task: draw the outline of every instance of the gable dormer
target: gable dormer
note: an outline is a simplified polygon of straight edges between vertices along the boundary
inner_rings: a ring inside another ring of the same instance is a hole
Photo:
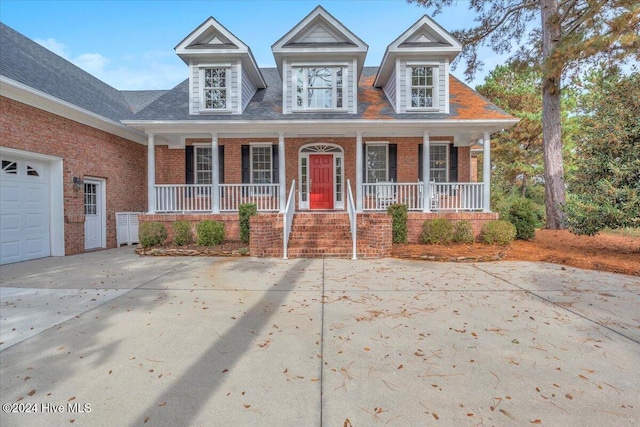
[[[387,47],[373,86],[382,88],[397,113],[417,113],[426,112],[449,113],[449,72],[450,64],[463,48],[459,41],[429,17],[425,15]]]
[[[175,50],[178,55],[189,67],[189,114],[241,114],[257,90],[261,88],[266,88],[266,83],[251,52],[250,48],[212,17],[210,17],[181,42],[176,46]]]
[[[318,6],[299,23],[272,46],[272,50],[283,84],[283,114],[311,112],[332,112],[357,113],[357,83],[363,68],[368,46],[322,7]]]

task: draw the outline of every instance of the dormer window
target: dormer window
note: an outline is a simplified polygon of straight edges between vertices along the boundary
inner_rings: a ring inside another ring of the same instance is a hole
[[[329,110],[341,110],[345,109],[344,100],[344,84],[346,71],[344,67],[318,67],[294,67],[295,73],[295,79],[296,101],[294,109],[300,111]]]
[[[214,111],[227,110],[228,106],[227,99],[228,99],[227,68],[202,68],[202,89],[203,109],[205,110]]]
[[[413,65],[409,67],[411,71],[410,78],[410,94],[411,104],[410,109],[437,109],[437,84],[437,67],[429,65]]]

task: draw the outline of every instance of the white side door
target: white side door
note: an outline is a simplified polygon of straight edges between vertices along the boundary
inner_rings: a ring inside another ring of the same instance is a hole
[[[105,238],[104,234],[105,230],[104,203],[104,182],[99,180],[85,179],[84,184],[84,204],[85,220],[84,224],[85,244],[85,250],[100,248],[107,246],[104,243]]]

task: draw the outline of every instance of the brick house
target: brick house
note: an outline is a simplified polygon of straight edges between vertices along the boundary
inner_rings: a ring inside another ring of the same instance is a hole
[[[390,220],[385,208],[394,203],[406,204],[409,210],[409,240],[417,242],[422,222],[427,218],[470,219],[478,231],[483,222],[498,217],[489,209],[490,134],[518,122],[448,73],[451,61],[461,52],[461,44],[428,16],[422,17],[388,46],[379,67],[364,67],[368,46],[320,5],[271,46],[277,68],[259,68],[248,46],[213,18],[209,18],[174,48],[188,67],[188,78],[169,91],[117,91],[3,25],[2,42],[11,46],[0,60],[1,146],[3,183],[10,174],[15,183],[7,187],[18,189],[28,181],[32,164],[43,164],[50,179],[41,191],[48,192],[48,210],[38,217],[49,218],[49,251],[36,256],[71,254],[97,247],[115,247],[115,211],[142,211],[141,221],[162,221],[216,219],[224,221],[229,238],[239,237],[237,209],[240,203],[256,203],[260,214],[252,219],[251,254],[258,256],[312,256],[316,255],[383,256],[390,252]],[[15,238],[6,229],[23,227],[11,222],[26,211],[3,209],[3,247],[28,247],[28,242],[5,244]],[[481,143],[484,162],[482,182],[477,182],[472,167],[471,146]],[[41,81],[37,73],[57,70],[51,80]],[[14,194],[3,187],[3,198]]]

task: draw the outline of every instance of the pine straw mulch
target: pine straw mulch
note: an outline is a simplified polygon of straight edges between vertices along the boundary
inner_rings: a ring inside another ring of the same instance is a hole
[[[614,234],[601,234],[594,236],[577,236],[566,230],[537,230],[535,238],[530,241],[516,241],[505,247],[485,245],[480,243],[468,244],[434,245],[412,244],[394,244],[392,253],[394,257],[443,261],[469,262],[503,260],[510,260],[548,262],[580,268],[640,276],[640,238]]]

